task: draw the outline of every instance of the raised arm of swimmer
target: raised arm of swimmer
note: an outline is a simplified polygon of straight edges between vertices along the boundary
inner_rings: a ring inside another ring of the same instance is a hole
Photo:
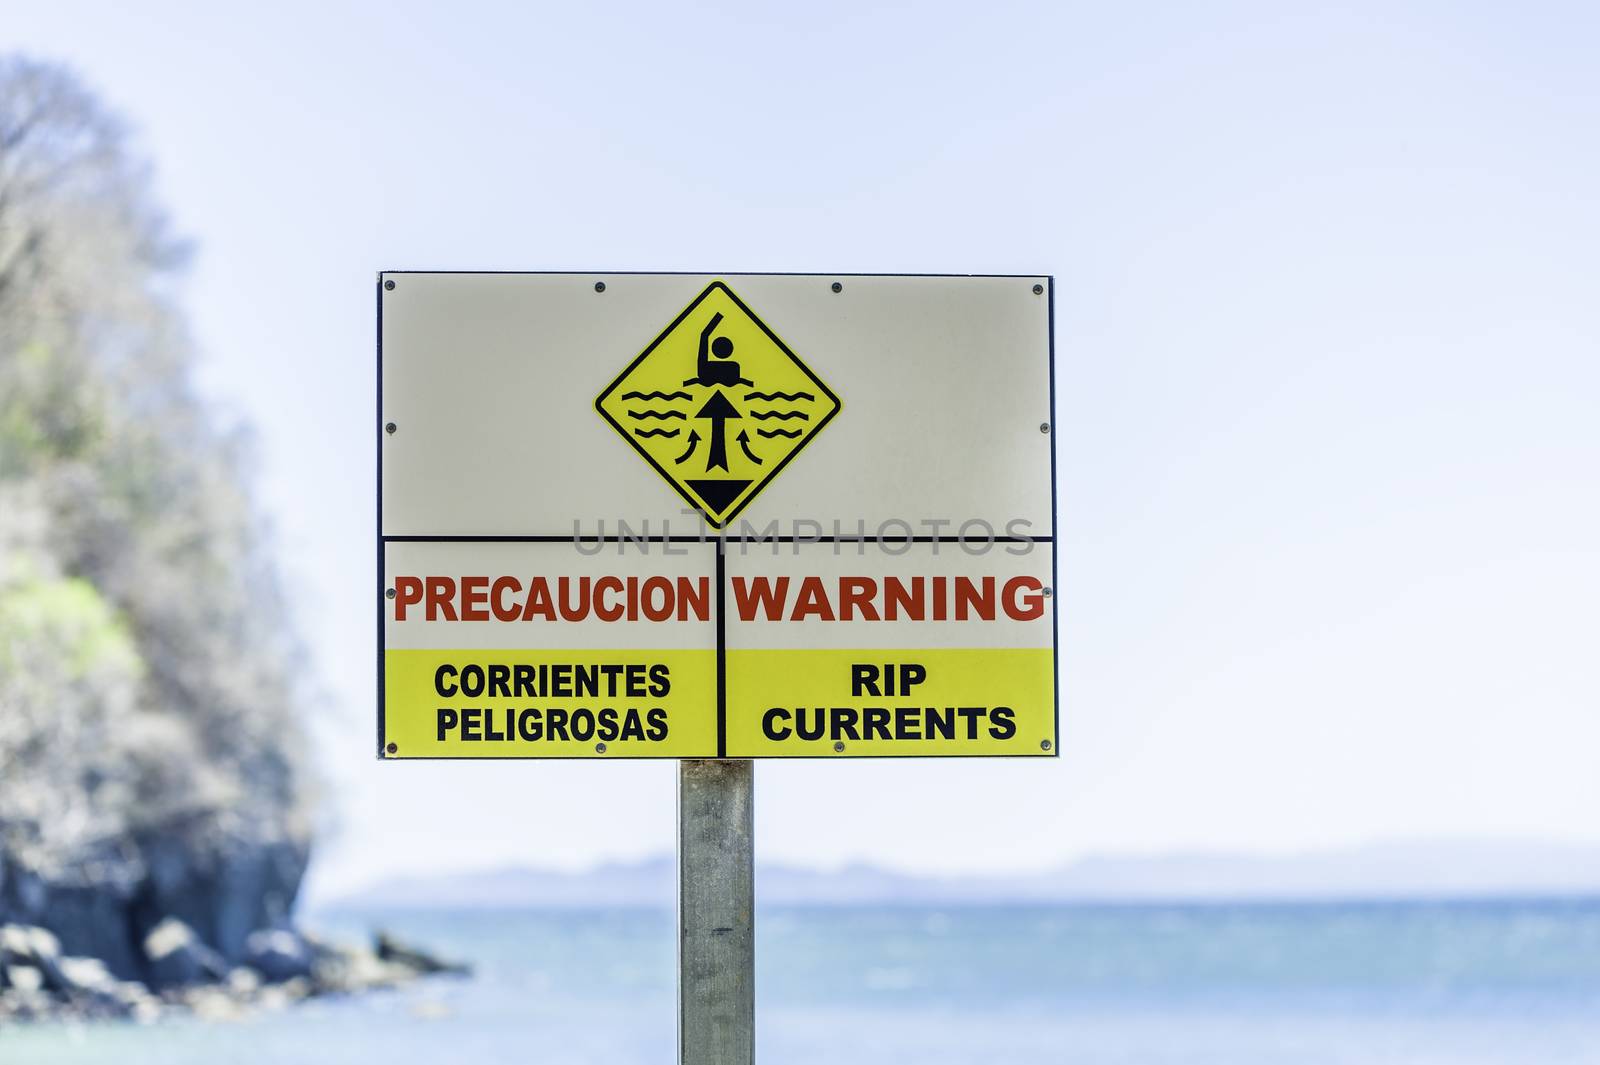
[[[699,343],[697,368],[699,381],[708,382],[713,379],[713,372],[709,369],[711,365],[710,352],[709,348],[712,335],[724,316],[719,312],[714,314],[700,334]]]

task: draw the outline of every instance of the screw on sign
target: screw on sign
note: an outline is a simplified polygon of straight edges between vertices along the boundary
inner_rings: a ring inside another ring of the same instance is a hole
[[[722,281],[711,283],[616,379],[596,401],[597,411],[714,527],[724,527],[840,411],[839,398]]]

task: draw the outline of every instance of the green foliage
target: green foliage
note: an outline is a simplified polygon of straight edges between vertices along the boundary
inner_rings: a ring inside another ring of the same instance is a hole
[[[117,783],[126,779],[120,755],[125,723],[133,719],[143,668],[130,635],[109,604],[83,579],[31,577],[0,584],[0,764],[6,767],[3,802],[8,816],[7,848],[33,868],[53,873],[82,849],[127,830],[130,794]]]
[[[8,586],[0,583],[0,684],[41,673],[56,683],[81,684],[99,675],[137,677],[141,671],[140,660],[124,624],[89,582],[80,578],[59,578],[51,580],[22,580]],[[46,697],[52,689],[48,684],[38,693]]]
[[[57,67],[0,56],[0,870],[8,853],[35,868],[70,868],[108,840],[153,827],[182,824],[185,832],[245,843],[303,838],[306,829],[303,735],[295,709],[297,655],[248,488],[239,435],[219,429],[190,386],[194,351],[170,298],[187,251],[150,195],[147,168],[129,149],[126,131],[72,76]]]

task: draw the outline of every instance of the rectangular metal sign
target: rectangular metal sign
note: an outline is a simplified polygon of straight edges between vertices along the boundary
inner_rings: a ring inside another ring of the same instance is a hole
[[[379,276],[379,754],[385,758],[693,758],[1055,755],[1057,751],[1052,289],[1049,277],[436,273],[390,272]]]

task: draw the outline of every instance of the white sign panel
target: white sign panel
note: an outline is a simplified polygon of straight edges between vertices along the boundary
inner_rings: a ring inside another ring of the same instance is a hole
[[[1043,277],[394,273],[379,276],[380,753],[388,757],[712,757],[1044,755],[1056,754],[1055,587],[1050,279]]]

